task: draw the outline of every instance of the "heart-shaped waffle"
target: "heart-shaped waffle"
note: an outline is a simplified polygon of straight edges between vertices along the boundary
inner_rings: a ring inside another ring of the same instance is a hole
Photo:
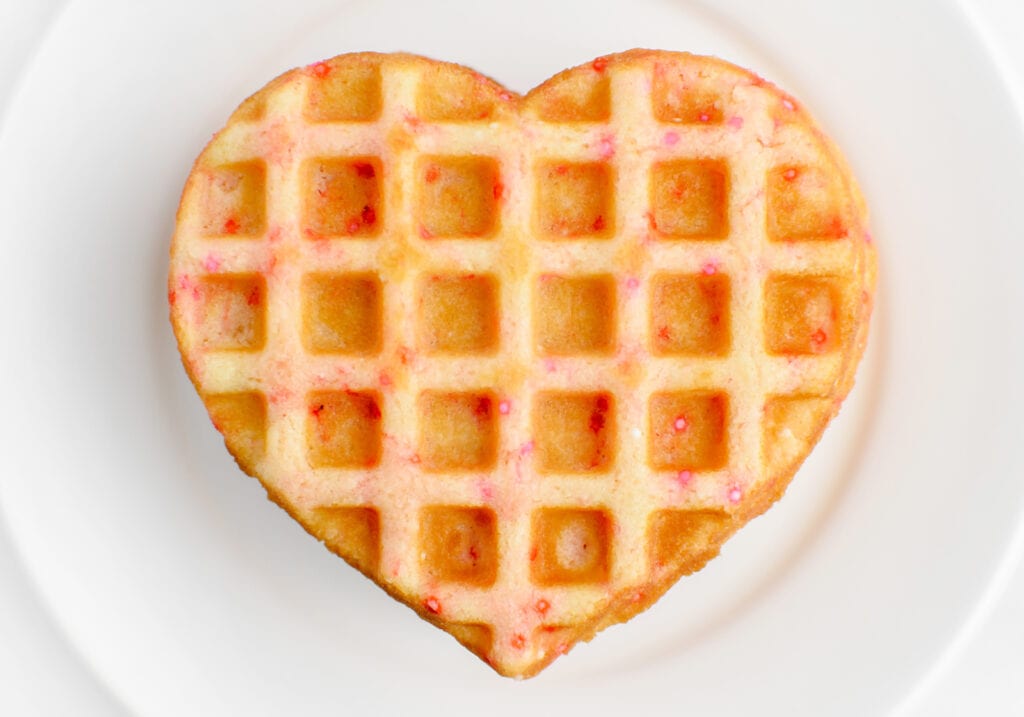
[[[522,97],[464,67],[403,54],[352,54],[285,73],[244,102],[198,157],[183,193],[170,257],[170,313],[187,371],[238,464],[310,533],[424,618],[447,631],[503,675],[530,676],[577,642],[648,607],[682,575],[701,569],[731,534],[777,499],[848,393],[867,333],[876,265],[863,202],[842,157],[797,102],[757,76],[717,59],[663,51],[630,51],[565,71]]]

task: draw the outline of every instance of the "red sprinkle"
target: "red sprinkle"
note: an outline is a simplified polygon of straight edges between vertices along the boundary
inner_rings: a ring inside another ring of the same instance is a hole
[[[484,396],[478,399],[474,408],[475,415],[480,419],[486,419],[491,417],[491,398]]]
[[[515,649],[523,649],[525,645],[525,637],[521,634],[515,634],[512,638],[510,642],[511,646]]]
[[[534,562],[538,556],[538,547],[535,545],[530,548],[529,559]]]
[[[365,179],[371,179],[375,177],[375,170],[372,164],[367,162],[358,162],[353,164],[358,176]]]
[[[537,601],[535,605],[536,611],[542,615],[546,613],[550,607],[550,605],[548,601],[542,598]]]
[[[783,178],[787,181],[791,181],[795,179],[797,175],[797,170],[793,168],[788,168],[790,169],[785,170],[783,174]]]
[[[846,237],[848,235],[848,231],[840,217],[836,216],[831,219],[829,232],[830,236],[838,238]]]
[[[597,397],[595,402],[597,410],[603,413],[608,411],[609,407],[609,401],[606,395],[601,395]]]
[[[321,61],[310,66],[310,70],[315,77],[323,78],[330,74],[331,70],[330,66],[325,62]]]
[[[600,432],[605,427],[605,418],[604,414],[598,411],[596,411],[591,414],[589,421],[589,428],[591,432],[596,433]]]
[[[661,326],[658,331],[658,337],[663,340],[670,340],[671,336],[668,326]]]
[[[321,413],[325,408],[324,404],[316,404],[318,405],[311,406],[310,409],[311,414],[319,421]]]
[[[819,329],[815,331],[811,338],[812,342],[820,346],[827,341],[827,335],[823,329]]]
[[[604,72],[608,64],[608,59],[605,57],[598,57],[593,61],[592,65],[593,69],[597,72]]]
[[[440,170],[436,166],[432,165],[427,169],[425,176],[425,181],[429,183],[433,183],[440,177]]]
[[[493,189],[493,196],[495,200],[500,200],[504,192],[504,185],[500,182],[495,182]]]
[[[256,306],[260,304],[261,300],[261,296],[259,287],[258,285],[252,287],[247,297],[247,304],[251,306]]]
[[[376,214],[373,208],[367,205],[363,209],[361,214],[362,220],[364,224],[371,225],[376,222]]]
[[[228,234],[235,234],[240,230],[240,226],[237,220],[233,217],[229,217],[224,223],[224,232]]]
[[[381,412],[379,407],[375,401],[368,401],[365,405],[365,409],[366,417],[372,420],[381,420]]]
[[[555,173],[559,175],[563,175],[567,174],[568,170],[568,165],[558,165],[555,169]]]
[[[433,596],[429,596],[424,602],[424,606],[430,613],[435,614],[440,614],[441,610],[441,604],[439,600]]]
[[[603,215],[599,215],[593,223],[593,231],[602,231],[605,227],[605,220]]]

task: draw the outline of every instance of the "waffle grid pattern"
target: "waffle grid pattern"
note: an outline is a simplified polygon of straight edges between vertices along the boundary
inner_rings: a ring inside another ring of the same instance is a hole
[[[321,69],[298,71],[269,90],[208,147],[186,192],[176,243],[171,288],[186,297],[175,309],[193,314],[197,337],[181,342],[203,397],[260,394],[265,438],[255,469],[307,524],[322,525],[331,507],[374,508],[350,559],[435,620],[471,627],[466,642],[487,639],[487,659],[513,672],[567,646],[558,642],[558,629],[600,614],[614,597],[647,585],[659,551],[649,532],[672,518],[727,522],[764,479],[765,407],[774,396],[830,396],[846,371],[840,346],[849,342],[850,277],[858,262],[855,244],[844,232],[852,212],[827,192],[808,212],[793,204],[790,183],[826,156],[819,140],[799,124],[772,127],[773,146],[760,141],[789,99],[747,82],[724,98],[708,94],[708,111],[672,111],[647,60],[596,67],[595,102],[609,101],[608,118],[599,122],[547,121],[549,93],[520,101],[478,79],[467,109],[423,101],[434,63],[383,58],[374,72],[353,75],[372,96],[335,109],[359,121],[325,121]],[[684,331],[685,319],[658,309],[654,286],[670,298],[683,291],[714,334],[674,342],[668,325]],[[334,290],[356,300],[310,324],[309,314]],[[821,316],[789,322],[786,302],[817,300]],[[446,306],[446,291],[482,329],[467,339],[460,314]],[[439,276],[435,311],[424,332],[422,298]],[[671,217],[672,197],[690,208],[689,217]],[[680,177],[695,197],[665,186]],[[590,105],[562,119],[603,114]],[[480,110],[481,121],[444,121]],[[592,311],[595,295],[607,300],[608,310]],[[742,111],[742,127],[726,119]],[[311,119],[310,96],[321,100]],[[461,212],[441,211],[463,200]]]

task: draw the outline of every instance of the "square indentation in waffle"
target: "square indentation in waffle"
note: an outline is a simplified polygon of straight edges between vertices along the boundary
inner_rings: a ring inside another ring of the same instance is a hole
[[[607,122],[611,117],[610,82],[607,73],[595,69],[593,72],[569,72],[546,83],[544,89],[533,97],[538,117],[543,121],[555,123],[578,122]]]
[[[730,279],[727,275],[683,274],[659,274],[653,278],[651,287],[650,322],[653,352],[657,355],[697,355],[720,356],[728,354],[731,345],[730,310]]]
[[[788,470],[801,455],[802,449],[807,445],[813,445],[821,431],[825,428],[832,415],[834,404],[828,397],[809,395],[788,395],[767,396],[764,408],[764,429],[762,439],[762,450],[768,469],[773,472]]]
[[[723,160],[705,159],[683,159],[655,163],[652,168],[650,178],[650,198],[653,224],[659,234],[666,237],[705,240],[721,240],[728,236],[728,166]]]
[[[840,207],[841,188],[834,173],[815,167],[793,165],[776,167],[768,172],[766,185],[767,197],[767,224],[769,239],[776,241],[834,239],[847,236],[848,231],[845,225]]]
[[[534,328],[537,350],[542,355],[606,354],[613,349],[616,339],[616,304],[614,279],[609,275],[577,276],[563,276],[543,273],[538,279],[535,290],[534,305]]]
[[[356,506],[324,506],[314,510],[310,526],[314,535],[321,539],[327,547],[366,574],[375,574],[379,568],[380,545],[380,519],[378,511],[374,507]]]
[[[576,393],[545,391],[537,394],[534,399],[532,424],[539,473],[606,473],[614,460],[615,432],[614,399],[609,393]]]
[[[309,352],[365,355],[378,354],[381,345],[382,313],[381,283],[377,275],[369,273],[311,273],[302,277],[302,289],[303,343]]]
[[[604,162],[573,162],[566,160],[546,160],[538,163],[535,175],[537,198],[537,223],[540,234],[545,238],[608,238],[614,233],[614,207],[611,166]]]
[[[841,295],[838,281],[830,277],[774,274],[765,282],[765,342],[768,353],[776,355],[795,355],[824,354],[836,350],[842,343],[842,325],[839,312]]]
[[[489,625],[482,623],[450,623],[444,628],[464,646],[482,659],[487,660],[490,656],[493,645],[493,629]]]
[[[467,122],[488,120],[493,114],[495,106],[495,90],[493,86],[476,73],[464,68],[450,65],[429,67],[421,74],[416,100],[417,115],[425,121],[444,122]]]
[[[304,199],[303,218],[305,234],[311,238],[334,237],[374,237],[379,234],[382,208],[380,182],[381,162],[376,157],[321,157],[307,160],[303,168],[302,190]]]
[[[262,393],[256,391],[220,394],[207,394],[204,399],[213,424],[225,437],[226,444],[233,455],[244,465],[251,470],[255,463],[264,456],[266,441],[266,400]]]
[[[376,466],[380,459],[382,438],[380,396],[374,391],[314,391],[307,394],[307,455],[311,468],[367,468]]]
[[[436,505],[424,508],[421,513],[420,534],[420,546],[423,570],[430,579],[442,582],[456,583],[484,587],[492,585],[497,577],[498,560],[496,519],[493,510],[484,507]]]
[[[203,348],[211,350],[260,350],[265,344],[265,303],[266,289],[264,277],[254,274],[206,275],[198,280],[198,337]]]
[[[653,115],[660,122],[681,124],[710,125],[723,123],[725,103],[714,77],[704,77],[697,71],[688,68],[658,64],[654,70],[651,98]]]
[[[535,510],[532,517],[531,579],[535,584],[543,586],[603,583],[608,580],[611,561],[611,519],[603,509],[586,509],[550,507]]]
[[[423,391],[418,398],[420,419],[419,438],[419,457],[425,469],[432,472],[486,470],[492,468],[497,457],[498,428],[493,396],[488,392],[461,392]]]
[[[658,510],[651,514],[648,525],[648,544],[650,566],[655,569],[681,570],[684,575],[698,569],[717,552],[716,546],[721,533],[728,529],[730,521],[728,514],[721,510],[711,509],[693,510]]]
[[[305,108],[305,118],[315,122],[365,122],[377,120],[382,110],[381,74],[378,61],[366,58],[346,57],[313,64],[310,68],[310,79]]]
[[[417,212],[420,235],[424,238],[481,238],[491,236],[498,227],[498,201],[503,191],[498,162],[492,157],[469,155],[449,155],[445,156],[428,156],[421,159],[418,169],[419,198]]]
[[[266,168],[262,159],[215,166],[202,174],[206,181],[202,220],[202,232],[205,236],[249,238],[259,236],[264,233],[266,225]]]
[[[486,274],[444,274],[426,276],[421,280],[419,302],[419,346],[427,353],[476,354],[493,352],[498,343],[498,312],[497,285],[494,277]]]
[[[723,392],[695,390],[691,391],[659,392],[652,394],[649,403],[650,436],[649,455],[652,466],[657,469],[690,470],[714,470],[722,467],[726,464],[728,449],[726,431],[728,398]]]

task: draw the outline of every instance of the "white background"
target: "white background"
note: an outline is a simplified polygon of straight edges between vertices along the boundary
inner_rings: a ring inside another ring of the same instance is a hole
[[[89,715],[120,716],[128,712],[97,682],[54,625],[36,597],[2,524],[0,524],[0,715]],[[910,715],[1024,715],[1024,697],[1018,684],[1024,669],[1024,567],[1018,562],[1014,568],[998,578],[1003,587],[977,617],[974,627],[948,656],[945,665],[932,684],[924,685]],[[15,2],[0,0],[0,122],[21,70],[60,4],[57,0]],[[1012,85],[1019,110],[1024,110],[1024,6],[1013,0],[963,0]]]

